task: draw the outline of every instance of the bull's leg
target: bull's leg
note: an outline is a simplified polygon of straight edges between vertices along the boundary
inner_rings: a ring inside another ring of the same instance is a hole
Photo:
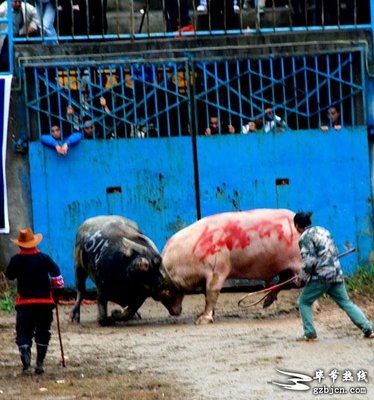
[[[76,286],[77,292],[77,296],[76,301],[71,311],[70,312],[70,318],[72,322],[75,322],[80,323],[80,306],[82,301],[83,301],[86,289],[86,285],[87,273],[81,268],[76,266],[75,275]]]
[[[107,313],[107,299],[100,290],[100,289],[97,288],[97,297],[98,315],[97,322],[102,326],[106,326],[113,325],[114,321],[113,318],[108,316]]]
[[[214,316],[214,309],[216,305],[220,292],[226,277],[226,273],[225,275],[213,271],[212,276],[207,279],[206,286],[206,290],[205,299],[206,299],[204,312],[199,316],[195,322],[196,325],[213,323],[214,321],[213,314]]]
[[[140,307],[144,303],[145,299],[139,299],[139,301],[134,302],[130,304],[123,308],[123,310],[121,311],[117,309],[113,310],[111,314],[112,319],[115,321],[125,322],[131,320],[137,312]]]
[[[287,290],[296,287],[293,281],[287,284],[273,290],[267,295],[265,299],[263,304],[263,308],[267,308],[268,307],[276,300],[277,300],[277,296],[281,289],[282,290]],[[290,279],[295,275],[293,271],[290,269],[286,269],[279,274],[279,279],[278,284],[285,282]]]

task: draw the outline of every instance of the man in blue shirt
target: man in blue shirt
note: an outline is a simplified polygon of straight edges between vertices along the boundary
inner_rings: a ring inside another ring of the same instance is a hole
[[[41,135],[41,143],[46,146],[56,150],[57,153],[61,155],[66,156],[70,147],[76,145],[81,141],[82,137],[82,133],[78,132],[74,132],[68,136],[66,140],[62,137],[60,127],[54,123],[51,128],[51,134],[47,134]]]

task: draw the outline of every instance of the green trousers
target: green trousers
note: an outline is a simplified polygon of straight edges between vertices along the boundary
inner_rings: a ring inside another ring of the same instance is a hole
[[[304,335],[310,337],[317,336],[313,323],[312,304],[324,294],[328,294],[338,305],[342,309],[345,311],[353,323],[365,333],[373,329],[371,324],[359,307],[354,304],[350,299],[347,293],[344,282],[338,283],[327,283],[319,281],[310,281],[303,289],[298,299],[299,310],[303,323]]]

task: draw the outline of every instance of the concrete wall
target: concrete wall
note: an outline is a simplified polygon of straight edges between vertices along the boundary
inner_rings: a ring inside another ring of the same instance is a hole
[[[28,226],[32,226],[32,207],[30,184],[30,173],[29,168],[28,155],[21,154],[13,152],[12,140],[13,136],[17,138],[21,131],[26,130],[23,126],[24,122],[24,116],[20,118],[19,110],[24,109],[22,103],[22,92],[13,89],[11,97],[9,122],[6,159],[6,171],[10,233],[8,234],[0,234],[0,272],[5,268],[10,258],[18,249],[10,240],[10,239],[18,236],[18,229]]]

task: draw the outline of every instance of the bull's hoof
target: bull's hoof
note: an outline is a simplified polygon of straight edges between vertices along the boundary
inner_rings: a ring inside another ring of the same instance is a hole
[[[140,315],[141,314],[135,313],[127,308],[126,308],[122,311],[118,309],[114,309],[111,314],[112,319],[115,321],[119,321],[123,322],[131,320],[135,315]],[[141,318],[142,317],[138,318],[141,319]]]
[[[118,309],[113,309],[115,310],[112,310],[111,314],[111,318],[115,321],[120,321],[122,316],[122,311]]]
[[[197,320],[195,322],[196,325],[207,325],[214,322],[214,320],[212,316],[204,315],[204,314],[197,318]]]
[[[69,317],[70,315],[70,320],[72,323],[76,323],[79,324],[80,322],[80,314],[78,313],[70,312]]]
[[[265,299],[263,304],[263,308],[267,308],[268,307],[276,300],[277,300],[277,295],[275,293],[271,292],[265,297]]]
[[[114,325],[115,321],[114,322],[113,318],[109,317],[102,317],[104,318],[99,318],[98,321],[99,325],[102,326],[109,326]]]

